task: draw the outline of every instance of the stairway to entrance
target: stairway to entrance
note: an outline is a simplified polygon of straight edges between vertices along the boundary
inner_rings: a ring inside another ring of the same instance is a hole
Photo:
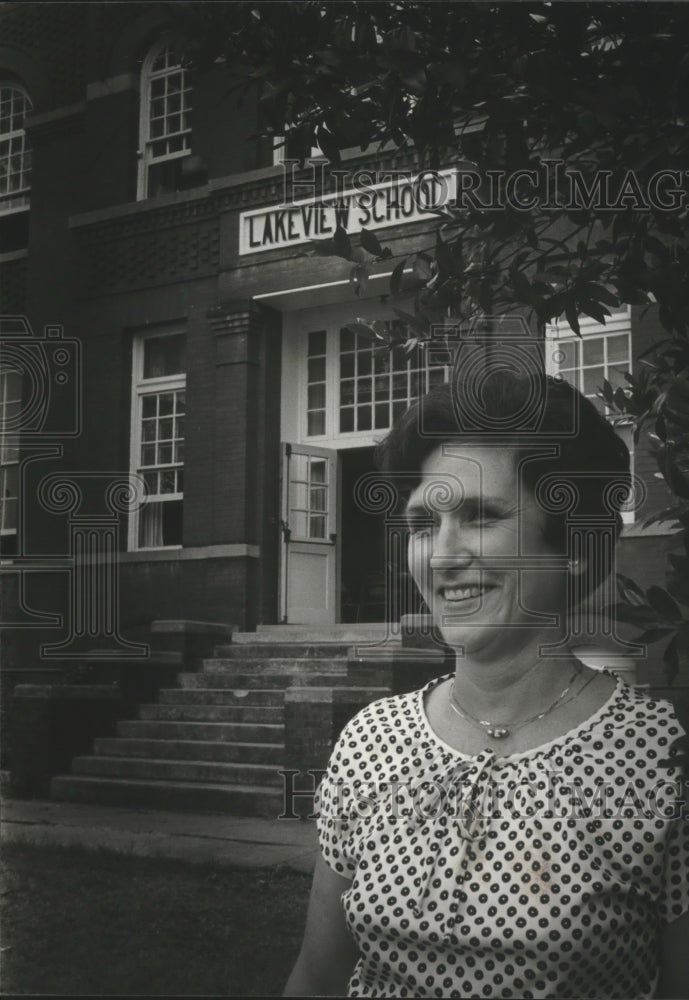
[[[284,708],[285,691],[290,687],[354,685],[370,689],[370,701],[392,692],[384,671],[358,669],[354,650],[385,639],[384,625],[343,625],[320,629],[297,626],[261,626],[256,633],[235,633],[230,644],[217,646],[198,672],[178,674],[176,687],[161,689],[155,702],[138,706],[138,718],[118,721],[115,735],[96,739],[90,754],[73,758],[72,773],[52,778],[51,795],[60,800],[154,808],[276,817],[282,810],[285,737]],[[397,645],[387,642],[388,651]]]

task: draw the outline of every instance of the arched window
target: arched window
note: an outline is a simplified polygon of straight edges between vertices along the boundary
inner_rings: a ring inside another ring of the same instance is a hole
[[[0,82],[0,214],[11,212],[27,207],[30,199],[31,163],[31,153],[24,127],[25,119],[32,109],[32,104],[26,91],[17,83]]]
[[[142,69],[141,86],[138,197],[141,199],[179,190],[183,159],[191,153],[190,111],[191,107],[191,78],[189,70],[183,65],[183,55],[170,38],[157,43],[145,59]]]

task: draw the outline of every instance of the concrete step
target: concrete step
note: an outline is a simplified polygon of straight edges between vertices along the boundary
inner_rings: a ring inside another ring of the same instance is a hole
[[[145,720],[205,722],[212,723],[267,723],[277,725],[283,724],[284,708],[280,706],[268,706],[256,705],[252,706],[205,704],[182,704],[156,704],[140,705],[138,709],[139,718]]]
[[[285,688],[292,685],[304,686],[317,685],[329,685],[345,683],[346,671],[312,671],[298,670],[258,671],[254,674],[248,673],[237,673],[233,663],[232,667],[220,669],[205,669],[199,673],[179,673],[178,680],[183,688],[222,688],[239,689],[262,688]]]
[[[284,811],[282,793],[272,788],[260,786],[186,782],[129,780],[71,775],[60,775],[51,780],[51,797],[57,800],[141,808],[147,808],[230,815],[261,816],[274,819]]]
[[[124,720],[117,723],[116,733],[125,738],[200,740],[230,742],[250,742],[273,743],[283,742],[284,728],[282,724],[242,722],[174,720]]]
[[[279,767],[274,764],[242,763],[231,763],[201,760],[165,760],[152,758],[107,757],[95,755],[76,757],[72,761],[73,774],[81,775],[127,779],[131,778],[139,780],[146,779],[191,782],[227,783],[282,787],[282,779],[278,772]]]
[[[271,764],[281,767],[284,759],[284,747],[281,743],[233,742],[135,738],[108,738],[96,738],[94,745],[94,753],[99,756],[157,758],[168,760],[199,760],[232,763],[244,763]]]
[[[285,658],[256,656],[258,657],[236,659],[217,657],[204,659],[202,673],[226,672],[238,676],[251,676],[273,674],[293,675],[326,673],[337,675],[346,674],[348,657],[328,658]]]
[[[390,626],[385,623],[354,623],[322,626],[296,625],[258,625],[256,632],[235,632],[232,637],[232,644],[268,643],[337,644],[366,642],[380,642],[390,634]]]
[[[347,657],[351,648],[351,644],[341,643],[322,643],[318,644],[300,643],[253,642],[255,643],[222,644],[214,647],[213,656],[231,659],[264,658],[306,658],[325,659]]]
[[[284,702],[284,695],[282,690],[277,688],[271,689],[245,689],[175,688],[159,690],[159,702],[166,704],[222,705],[243,707],[244,708],[261,706],[280,707]]]

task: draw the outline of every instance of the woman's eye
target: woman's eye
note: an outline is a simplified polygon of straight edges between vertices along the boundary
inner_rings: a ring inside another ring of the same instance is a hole
[[[430,532],[435,526],[434,520],[429,517],[420,517],[416,518],[407,518],[407,528],[410,534],[415,535],[426,532]]]

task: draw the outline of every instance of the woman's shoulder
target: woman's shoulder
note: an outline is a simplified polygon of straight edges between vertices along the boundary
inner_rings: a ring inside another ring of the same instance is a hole
[[[666,746],[689,730],[686,711],[680,711],[670,698],[655,690],[646,686],[632,684],[620,679],[615,697],[606,718],[600,720],[599,724],[607,731],[615,731],[626,738],[625,742],[630,740],[645,741],[639,745],[653,745]]]
[[[436,678],[420,688],[407,692],[387,696],[373,700],[358,711],[344,727],[340,735],[336,749],[347,746],[352,750],[363,743],[373,746],[391,742],[395,743],[412,741],[419,736],[420,708],[423,693],[441,679]]]

